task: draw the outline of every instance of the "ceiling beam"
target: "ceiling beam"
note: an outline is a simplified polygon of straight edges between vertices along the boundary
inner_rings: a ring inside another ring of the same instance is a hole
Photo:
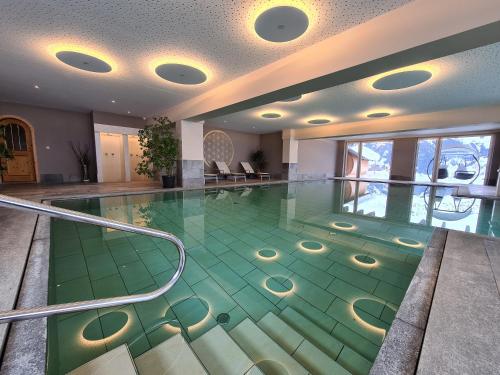
[[[295,139],[338,138],[347,138],[355,136],[366,135],[370,134],[374,136],[378,134],[395,133],[405,132],[426,129],[443,129],[461,126],[468,126],[470,131],[473,131],[475,126],[482,124],[495,123],[500,124],[500,105],[486,106],[462,108],[458,109],[417,114],[396,116],[388,118],[374,119],[345,123],[313,127],[302,129],[295,129],[294,133]]]
[[[438,58],[500,41],[500,8],[497,0],[417,0],[324,40],[259,69],[217,87],[165,110],[164,113],[174,120],[188,119],[198,121],[212,118],[256,107],[294,96],[335,86],[364,78],[390,70]]]

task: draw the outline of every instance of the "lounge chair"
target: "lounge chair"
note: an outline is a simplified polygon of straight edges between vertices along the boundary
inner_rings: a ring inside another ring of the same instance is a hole
[[[233,178],[236,183],[237,178],[242,178],[246,181],[246,174],[244,173],[231,172],[229,168],[225,162],[223,161],[214,161],[215,164],[220,174],[227,177],[232,178]]]
[[[263,178],[268,178],[270,181],[270,173],[264,172],[255,172],[249,162],[240,162],[241,165],[245,171],[246,174],[258,175],[256,176],[260,177],[260,178],[262,182]]]

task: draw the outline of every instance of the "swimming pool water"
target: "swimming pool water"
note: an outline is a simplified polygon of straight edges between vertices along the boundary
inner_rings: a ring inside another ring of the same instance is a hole
[[[62,315],[49,319],[48,340],[48,373],[62,374],[126,342],[133,356],[137,356],[179,332],[192,341],[220,322],[227,331],[247,317],[256,322],[270,311],[277,314],[289,305],[354,351],[346,360],[361,373],[366,372],[366,363],[373,362],[418,264],[435,225],[493,235],[499,230],[492,202],[475,200],[457,202],[446,191],[397,185],[328,181],[250,187],[237,189],[218,189],[57,201],[54,205],[171,232],[181,238],[187,248],[187,264],[181,280],[165,295],[152,301],[122,307]],[[51,226],[51,250],[49,284],[49,304],[138,293],[156,289],[171,277],[177,265],[177,251],[170,242],[93,226],[54,219]]]

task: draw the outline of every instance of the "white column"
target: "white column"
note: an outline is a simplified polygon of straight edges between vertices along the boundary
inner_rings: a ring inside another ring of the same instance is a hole
[[[130,160],[129,148],[128,139],[128,135],[126,134],[122,134],[123,151],[124,171],[125,180],[126,182],[130,182],[131,181]]]
[[[295,137],[294,130],[290,129],[286,129],[282,131],[283,148],[282,155],[282,178],[288,180],[292,181],[297,180],[298,162],[298,141]]]
[[[95,140],[96,158],[97,178],[98,183],[99,182],[103,182],[103,177],[102,160],[101,145],[100,136],[100,132],[95,132]]]
[[[498,175],[497,179],[496,192],[496,196],[500,196],[500,167],[497,171]]]
[[[180,185],[184,187],[202,187],[204,184],[203,171],[204,167],[203,146],[203,126],[204,122],[195,122],[182,120],[177,123],[177,132],[180,142],[180,158],[178,164],[178,173]]]

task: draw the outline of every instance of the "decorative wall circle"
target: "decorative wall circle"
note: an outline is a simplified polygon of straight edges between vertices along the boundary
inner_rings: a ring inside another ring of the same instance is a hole
[[[57,59],[66,64],[70,66],[78,69],[96,73],[106,73],[111,71],[112,67],[105,61],[93,56],[79,52],[71,51],[60,51],[56,53]]]
[[[203,146],[204,154],[204,161],[207,166],[210,167],[212,166],[214,161],[224,161],[229,167],[234,157],[234,149],[232,141],[230,137],[224,131],[218,130],[214,130],[207,133],[204,137],[204,142]]]
[[[377,80],[373,84],[373,88],[380,90],[395,90],[407,88],[420,84],[428,80],[432,77],[432,73],[426,70],[414,70],[408,71],[400,72],[388,75]]]

